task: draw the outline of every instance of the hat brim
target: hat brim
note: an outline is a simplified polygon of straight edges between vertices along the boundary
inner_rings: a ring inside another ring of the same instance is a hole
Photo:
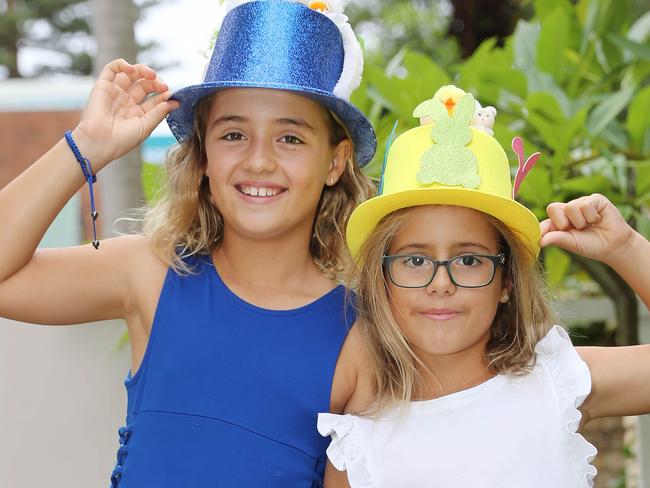
[[[372,231],[385,216],[399,209],[423,205],[453,205],[465,207],[481,211],[496,218],[522,237],[523,241],[536,257],[539,253],[541,233],[539,222],[533,213],[522,205],[512,199],[476,190],[455,187],[443,188],[441,187],[416,189],[378,196],[365,201],[355,209],[348,222],[346,235],[348,246],[352,256],[356,258],[363,243]]]
[[[318,102],[326,108],[334,113],[345,126],[353,142],[357,164],[362,167],[369,163],[373,158],[377,144],[376,136],[372,126],[364,114],[357,108],[349,102],[325,91],[307,88],[300,86],[283,84],[239,82],[231,80],[212,82],[186,87],[175,92],[170,99],[180,101],[180,107],[171,112],[167,117],[167,122],[175,138],[180,142],[188,139],[193,130],[195,108],[200,99],[220,90],[230,88],[255,88],[274,89],[293,92]]]

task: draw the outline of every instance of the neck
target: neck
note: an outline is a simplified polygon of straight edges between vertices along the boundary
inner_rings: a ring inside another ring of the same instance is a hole
[[[433,399],[464,390],[478,385],[495,376],[489,369],[485,352],[487,336],[470,348],[450,355],[431,355],[419,350],[420,356],[426,367],[420,369],[423,380],[424,390],[421,394],[422,399]]]
[[[226,228],[222,242],[212,253],[212,259],[221,277],[231,290],[243,299],[264,308],[281,309],[295,308],[310,302],[331,290],[335,284],[326,277],[314,262],[309,250],[309,243],[311,231],[292,233],[288,236],[268,237],[257,239],[241,235]]]

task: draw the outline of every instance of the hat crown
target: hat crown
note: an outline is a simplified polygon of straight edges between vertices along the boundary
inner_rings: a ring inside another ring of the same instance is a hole
[[[496,111],[493,107],[483,108],[472,96],[453,86],[441,87],[432,99],[421,103],[414,111],[414,116],[421,117],[422,125],[404,132],[391,144],[387,152],[379,195],[364,202],[355,209],[348,222],[346,237],[351,254],[357,256],[366,238],[383,218],[396,210],[422,205],[449,205],[466,207],[486,213],[498,219],[520,236],[532,255],[539,254],[540,226],[533,212],[514,200],[508,160],[505,151],[493,136],[492,128]],[[519,185],[534,163],[532,156],[522,167],[523,146],[520,140],[512,143],[520,158]]]
[[[341,76],[345,54],[341,34],[337,26],[328,17],[301,4],[274,0],[264,0],[242,4],[230,11],[224,18],[203,83],[217,81],[245,85],[250,84],[283,87],[296,86],[332,92]]]
[[[422,182],[418,175],[422,166],[422,158],[435,144],[431,137],[432,125],[424,125],[409,130],[399,136],[390,147],[383,177],[382,195],[414,190],[425,189],[463,187],[462,181],[464,176],[454,165],[450,164],[443,170],[452,177],[457,176],[459,183],[455,185],[444,184],[438,181],[427,183]],[[509,165],[506,153],[498,142],[492,137],[480,130],[467,127],[471,134],[471,141],[465,147],[475,155],[478,162],[478,172],[479,184],[472,189],[511,199],[512,188]]]
[[[360,84],[363,59],[360,45],[345,16],[340,12],[323,13],[291,0],[233,0],[228,4],[233,5],[224,18],[202,83],[186,87],[174,92],[171,99],[180,102],[180,106],[167,116],[168,125],[179,142],[184,142],[193,134],[195,127],[196,106],[200,100],[220,90],[231,88],[249,88],[283,90],[312,99],[331,112],[345,128],[353,143],[357,163],[362,166],[372,160],[376,147],[376,138],[373,128],[365,115],[349,101],[351,93]]]

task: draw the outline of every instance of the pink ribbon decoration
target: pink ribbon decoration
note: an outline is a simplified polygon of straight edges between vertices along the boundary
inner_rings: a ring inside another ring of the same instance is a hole
[[[534,153],[524,161],[525,157],[522,137],[517,136],[512,139],[512,147],[518,157],[518,168],[515,177],[513,187],[512,198],[515,199],[519,191],[520,185],[537,162],[541,154],[538,152]]]

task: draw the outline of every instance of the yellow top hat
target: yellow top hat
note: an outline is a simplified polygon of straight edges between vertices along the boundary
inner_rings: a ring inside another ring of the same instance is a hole
[[[359,205],[350,217],[347,228],[347,241],[351,254],[356,257],[364,241],[383,217],[399,209],[420,205],[441,204],[462,206],[478,210],[495,217],[521,236],[523,241],[536,257],[539,252],[540,229],[538,220],[532,212],[514,200],[507,156],[499,143],[491,135],[491,123],[483,125],[477,113],[483,110],[470,93],[461,97],[449,111],[449,102],[437,95],[419,105],[412,115],[434,122],[407,131],[394,140],[388,152],[379,195]],[[520,139],[513,141],[513,148],[518,152],[520,165],[516,178],[516,188],[537,160],[538,154],[534,155],[523,165],[523,149]]]

